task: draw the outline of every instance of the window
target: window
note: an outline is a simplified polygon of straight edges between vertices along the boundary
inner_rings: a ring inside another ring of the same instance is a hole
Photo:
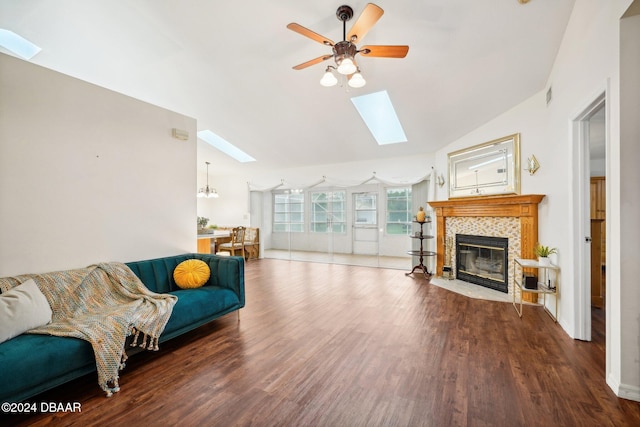
[[[331,232],[336,233],[346,233],[346,206],[345,201],[346,195],[346,191],[339,191],[335,192],[317,192],[311,193],[311,207],[310,232],[323,233]]]
[[[396,235],[406,235],[410,234],[412,226],[412,195],[410,186],[405,188],[390,188],[386,189],[387,199],[386,228],[387,234]]]
[[[273,223],[273,232],[304,232],[304,194],[296,193],[292,194],[284,193],[274,194],[273,204],[274,208]]]

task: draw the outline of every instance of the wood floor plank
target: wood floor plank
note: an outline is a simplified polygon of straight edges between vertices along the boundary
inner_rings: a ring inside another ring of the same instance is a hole
[[[594,343],[573,340],[538,307],[528,306],[520,319],[510,303],[472,299],[429,284],[424,279],[407,276],[398,270],[263,259],[246,263],[247,304],[239,317],[233,313],[162,345],[159,352],[133,354],[120,378],[121,391],[106,399],[96,383],[95,373],[28,400],[32,402],[81,402],[82,413],[40,413],[27,416],[1,416],[0,425],[115,425],[299,426],[473,426],[576,425],[621,426],[640,425],[640,403],[616,398],[604,381],[604,313],[594,311]]]

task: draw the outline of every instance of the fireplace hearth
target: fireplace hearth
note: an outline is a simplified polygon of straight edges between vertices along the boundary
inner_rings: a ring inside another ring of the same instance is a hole
[[[481,236],[461,234],[456,234],[456,278],[465,281],[503,292],[508,294],[508,238]]]

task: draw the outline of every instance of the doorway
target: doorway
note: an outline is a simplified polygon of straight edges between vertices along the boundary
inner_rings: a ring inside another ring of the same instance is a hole
[[[353,193],[353,215],[353,254],[368,255],[378,255],[378,194],[373,192],[366,192],[362,193]]]
[[[590,234],[591,240],[590,265],[591,317],[591,340],[600,343],[604,346],[605,340],[605,334],[606,262],[606,137],[606,124],[605,103],[603,102],[588,119],[589,133],[588,132],[590,177]]]
[[[607,262],[602,257],[606,247],[602,239],[601,231],[606,229],[604,218],[606,217],[606,157],[608,136],[606,100],[606,89],[599,94],[573,119],[574,166],[574,202],[575,216],[574,232],[577,242],[574,258],[574,274],[579,284],[574,295],[575,319],[576,330],[575,338],[592,342],[593,324],[600,326],[599,319],[603,322],[605,317],[602,311],[593,323],[592,312],[592,303],[599,305],[596,293],[593,289],[594,284],[603,279],[602,264]],[[598,290],[604,303],[604,282],[600,282],[602,286]],[[604,311],[605,304],[601,303],[602,308],[594,309]],[[604,335],[604,329],[598,328]]]

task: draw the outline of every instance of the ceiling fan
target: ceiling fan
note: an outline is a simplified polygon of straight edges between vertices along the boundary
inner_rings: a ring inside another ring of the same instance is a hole
[[[296,23],[287,24],[287,28],[324,45],[332,47],[333,53],[321,56],[293,67],[297,71],[333,58],[336,66],[331,65],[326,68],[325,74],[321,81],[322,86],[333,86],[338,82],[332,72],[333,68],[339,73],[347,76],[349,85],[353,87],[362,87],[366,82],[362,76],[355,60],[357,54],[372,57],[404,58],[408,54],[409,46],[403,45],[368,45],[358,49],[357,45],[384,13],[383,9],[369,2],[348,33],[346,31],[346,24],[353,16],[353,9],[345,4],[337,8],[336,15],[343,25],[343,40],[337,43]]]

